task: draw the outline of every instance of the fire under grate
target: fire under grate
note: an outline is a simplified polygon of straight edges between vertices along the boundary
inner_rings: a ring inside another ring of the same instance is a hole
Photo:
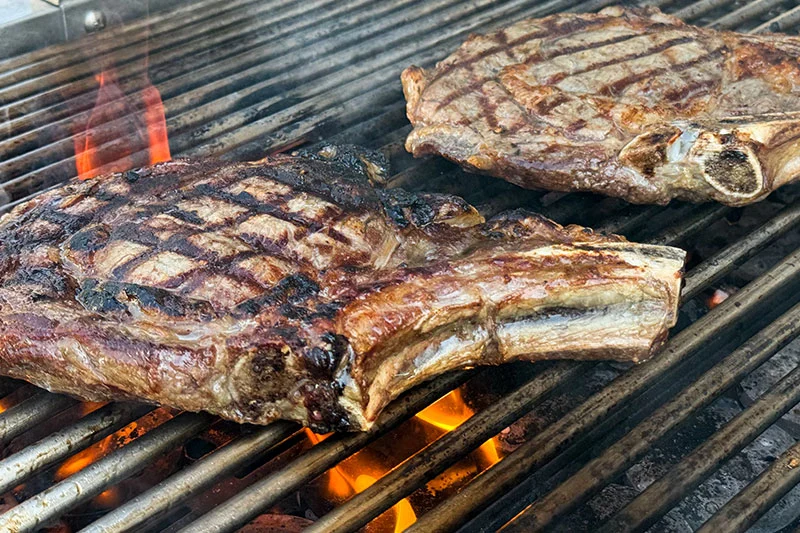
[[[387,408],[372,432],[318,437],[286,421],[263,427],[238,426],[206,415],[133,404],[85,404],[11,380],[0,380],[0,527],[10,531],[250,531],[387,531],[582,531],[791,531],[800,528],[800,368],[800,279],[800,187],[785,187],[763,202],[740,210],[717,205],[634,206],[590,195],[522,191],[499,180],[470,175],[441,160],[413,160],[402,148],[408,130],[398,73],[408,64],[430,65],[453,50],[468,34],[559,11],[595,11],[613,2],[445,0],[383,2],[315,0],[299,3],[247,0],[198,0],[86,38],[0,61],[0,213],[77,174],[135,166],[166,158],[212,156],[235,161],[322,142],[361,144],[383,150],[394,164],[389,186],[460,194],[487,216],[522,206],[564,223],[578,223],[648,242],[679,245],[691,252],[679,324],[662,354],[643,365],[565,362],[518,364],[445,375],[413,390]],[[800,22],[800,7],[789,1],[646,1],[695,24],[741,31],[793,31]]]

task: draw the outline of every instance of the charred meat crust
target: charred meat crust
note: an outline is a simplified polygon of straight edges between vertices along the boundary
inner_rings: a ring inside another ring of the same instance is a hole
[[[411,66],[401,76],[407,101],[407,115],[414,128],[406,140],[406,148],[416,156],[439,154],[471,171],[499,177],[523,187],[562,191],[591,191],[641,203],[665,204],[674,198],[696,202],[717,201],[730,205],[744,205],[761,199],[777,187],[796,179],[800,165],[800,101],[794,88],[800,83],[800,38],[781,35],[743,35],[691,26],[654,8],[641,9],[612,7],[595,14],[561,14],[522,21],[488,35],[473,35],[450,56],[429,70]]]
[[[388,401],[419,382],[452,368],[513,360],[558,357],[558,342],[569,342],[569,357],[604,357],[638,361],[650,356],[674,323],[684,254],[675,248],[639,245],[576,226],[564,227],[533,214],[515,210],[484,222],[475,209],[458,197],[372,188],[387,165],[380,157],[358,147],[326,147],[318,152],[276,157],[253,163],[226,164],[210,161],[176,161],[83,182],[72,182],[39,196],[0,219],[0,372],[53,390],[92,400],[137,399],[188,410],[206,410],[236,421],[263,424],[279,418],[296,420],[319,431],[367,429]],[[604,337],[617,339],[607,345],[596,341]],[[574,317],[557,323],[556,314]]]

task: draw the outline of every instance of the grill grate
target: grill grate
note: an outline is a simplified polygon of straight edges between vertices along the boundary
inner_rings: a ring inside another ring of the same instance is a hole
[[[389,185],[461,194],[487,216],[522,205],[562,222],[578,222],[652,243],[695,245],[721,218],[748,215],[758,220],[755,229],[723,245],[688,271],[683,307],[752,258],[761,258],[800,222],[800,202],[779,191],[781,208],[754,207],[736,210],[716,205],[632,206],[586,194],[561,194],[521,191],[501,181],[468,175],[443,160],[412,160],[401,147],[408,127],[398,75],[410,63],[427,65],[445,56],[470,33],[501,26],[514,20],[562,11],[594,11],[613,3],[609,0],[572,1],[398,0],[387,2],[314,0],[286,7],[279,0],[199,0],[177,9],[92,36],[90,48],[80,40],[0,62],[0,205],[0,213],[75,174],[74,133],[87,122],[94,106],[98,71],[113,63],[126,90],[139,90],[145,72],[163,96],[173,157],[217,156],[226,159],[256,158],[276,150],[324,139],[380,147],[393,161],[396,172]],[[529,531],[552,528],[620,476],[662,438],[710,404],[800,334],[799,249],[787,255],[708,314],[682,324],[659,357],[625,372],[418,519],[412,531],[489,530]],[[298,435],[299,427],[281,421],[240,436],[92,522],[84,531],[103,532],[156,529],[152,520],[167,516],[183,531],[234,531],[377,439],[390,434],[427,405],[459,386],[495,371],[485,369],[442,376],[410,392],[390,406],[370,433],[335,435],[273,469],[203,515],[176,516],[182,506]],[[560,362],[525,366],[522,385],[400,464],[369,487],[315,522],[312,531],[355,531],[409,495],[561,389],[572,387],[605,363]],[[742,413],[711,436],[605,523],[606,531],[646,530],[800,400],[800,370],[795,369]],[[31,532],[71,511],[216,424],[210,415],[183,413],[153,428],[112,453],[0,515],[0,528]],[[149,413],[154,408],[130,404],[108,404],[0,460],[0,494]],[[743,31],[790,31],[800,22],[800,9],[787,1],[655,0],[646,2],[697,24]],[[800,468],[791,467],[800,457],[796,444],[707,521],[702,531],[745,531],[800,481]],[[77,405],[75,401],[8,380],[0,382],[0,397],[19,392],[20,402],[0,414],[0,443],[5,445]],[[126,141],[113,136],[114,122],[97,133],[110,147]]]

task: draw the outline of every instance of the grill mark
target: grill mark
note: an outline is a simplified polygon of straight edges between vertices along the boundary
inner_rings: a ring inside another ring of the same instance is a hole
[[[521,112],[521,116],[530,118],[527,121],[511,124],[505,128],[505,133],[512,135],[517,133],[527,126],[531,125],[532,119],[531,114],[521,103],[517,101],[506,87],[501,82],[496,85],[498,85],[506,95],[506,100],[516,106]]]
[[[694,36],[684,36],[675,39],[671,39],[644,51],[640,53],[639,52],[628,54],[608,60],[592,64],[585,68],[575,72],[554,74],[542,84],[555,84],[568,79],[572,77],[598,70],[613,65],[623,63],[630,60],[646,58],[664,51],[670,48],[696,40]]]
[[[144,227],[137,223],[130,222],[123,224],[116,228],[112,229],[111,236],[111,240],[119,240],[128,241],[151,247],[157,247],[161,244],[160,240],[151,229]]]
[[[574,133],[586,126],[589,123],[583,119],[579,119],[572,123],[565,128],[566,132],[570,133]]]
[[[537,114],[541,116],[549,114],[552,110],[561,105],[569,101],[570,99],[566,94],[560,93],[550,100],[542,103],[536,107]]]
[[[536,62],[547,61],[551,61],[563,56],[582,51],[590,50],[642,36],[642,32],[633,34],[621,36],[603,41],[594,42],[589,45],[577,45],[553,51],[547,54],[530,56],[523,64],[532,64]],[[447,94],[437,105],[433,111],[436,112],[457,100],[476,90],[489,80],[487,77],[482,79],[472,82]],[[506,44],[506,51],[510,51],[511,47],[524,44],[532,39],[519,43],[517,39],[510,44]],[[430,85],[442,75],[441,73],[435,76],[428,85]],[[571,36],[572,34],[556,37],[560,38],[565,38]],[[498,51],[503,50],[503,47],[498,47]],[[540,35],[546,37],[546,32]]]
[[[195,213],[177,208],[165,211],[165,213],[174,217],[182,221],[199,226],[203,226],[206,222],[206,221],[197,215]]]
[[[201,265],[178,277],[194,276],[198,271],[211,271],[216,269],[239,281],[244,281],[232,276],[227,267],[240,259],[258,254],[289,262],[300,261],[295,256],[289,257],[282,253],[279,243],[267,246],[257,237],[245,239],[233,234],[227,236],[257,248],[258,252],[251,250],[237,253],[227,258],[221,258],[212,251],[198,247],[189,242],[188,238],[196,233],[192,231],[177,232],[162,242],[153,234],[142,238],[140,228],[130,223],[125,231],[125,240],[152,247],[147,253],[120,265],[112,271],[112,275],[121,279],[137,266],[163,251],[167,251],[179,254],[190,259],[198,258],[207,261],[207,265]],[[302,232],[295,237],[303,240],[311,233],[324,229],[328,237],[347,246],[353,245],[351,239],[332,227],[333,223],[346,217],[348,213],[344,212],[336,217],[332,217],[331,226],[324,226],[320,224],[318,228],[311,231],[301,228]],[[205,233],[227,229],[231,224],[223,223],[211,224],[204,228]],[[254,215],[250,212],[245,212],[238,216],[233,225],[238,225]],[[174,277],[164,282],[165,286],[175,282]]]
[[[244,208],[250,209],[253,214],[266,214],[307,229],[318,222],[301,217],[293,213],[286,212],[274,205],[261,202],[249,193],[245,192],[234,194],[216,188],[207,184],[200,184],[194,190],[197,196],[205,195],[210,197],[227,201]]]
[[[159,249],[163,251],[168,251],[182,255],[190,259],[197,258],[205,259],[218,257],[212,251],[201,248],[194,245],[188,241],[188,237],[192,235],[180,234],[174,234],[160,244]]]
[[[223,270],[225,275],[231,279],[244,283],[261,292],[268,290],[274,287],[275,283],[268,286],[260,281],[251,273],[244,268],[239,266],[239,262],[256,256],[264,258],[264,254],[257,254],[250,252],[243,252],[236,255],[228,261],[223,262],[219,262],[218,266]]]
[[[65,234],[69,234],[77,232],[82,227],[88,225],[93,217],[86,215],[71,215],[57,209],[47,206],[31,218],[33,218],[37,215],[44,220],[60,226]]]
[[[623,36],[625,39],[616,38],[605,41],[600,41],[589,46],[578,45],[554,51],[555,55],[548,54],[531,56],[523,63],[528,64],[543,61],[549,61],[567,55],[584,50],[589,50],[618,42],[635,37],[641,36],[641,34],[634,34],[627,36]],[[440,102],[434,110],[437,111],[469,93],[479,88],[490,79],[485,78],[480,80],[470,83],[450,93],[444,98]]]
[[[618,94],[631,85],[646,78],[669,72],[681,72],[699,64],[715,59],[724,55],[728,49],[723,46],[706,55],[687,62],[651,70],[625,77],[612,83],[600,88],[597,92],[602,95],[611,96]]]
[[[478,98],[480,105],[483,110],[482,116],[484,117],[490,129],[494,129],[498,127],[499,124],[496,116],[497,104],[494,102],[483,93],[481,93]]]
[[[348,237],[337,230],[333,228],[329,228],[324,232],[327,236],[336,241],[341,243],[346,246],[352,246],[352,240]]]
[[[481,79],[463,86],[456,90],[449,93],[443,98],[440,101],[435,107],[434,112],[436,112],[449,105],[456,100],[480,88],[485,83],[489,80],[486,79]]]
[[[558,58],[578,52],[592,50],[606,46],[626,41],[644,35],[641,33],[623,35],[602,41],[596,41],[588,44],[576,45],[554,50],[547,54],[533,55],[524,61],[524,64],[529,65],[543,61],[551,61]]]
[[[257,249],[262,254],[266,254],[288,262],[294,262],[304,266],[309,266],[309,261],[304,257],[291,257],[284,254],[285,248],[285,242],[275,242],[269,241],[258,235],[245,233],[236,237],[249,246]]]
[[[429,85],[444,76],[448,74],[457,67],[468,67],[485,58],[493,54],[513,47],[522,45],[541,37],[563,38],[588,29],[607,24],[611,17],[601,18],[597,17],[587,21],[587,20],[576,18],[571,18],[565,23],[559,26],[555,29],[551,27],[540,30],[535,30],[522,35],[515,39],[489,48],[460,62],[450,64],[441,69],[431,81]],[[543,19],[540,23],[547,24],[546,19]],[[494,34],[492,38],[497,39],[497,34]]]
[[[205,301],[190,296],[194,291],[207,281],[212,273],[204,270],[200,269],[195,269],[183,275],[180,286],[181,288],[179,292],[182,297],[192,300],[199,301]],[[213,273],[221,275],[235,282],[243,284],[249,289],[257,293],[264,291],[264,287],[253,280],[248,276],[240,276],[237,272],[236,276],[230,272],[213,271]]]
[[[140,265],[154,257],[161,251],[157,249],[151,249],[141,255],[130,260],[118,266],[111,271],[111,277],[121,280],[134,268]]]
[[[716,85],[717,81],[716,79],[708,79],[691,83],[685,86],[667,91],[662,95],[665,101],[677,103],[681,102],[685,96],[691,97],[693,92],[703,89],[710,88]]]

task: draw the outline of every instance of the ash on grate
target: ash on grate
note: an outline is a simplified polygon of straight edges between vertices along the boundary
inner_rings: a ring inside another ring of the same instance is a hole
[[[786,375],[800,364],[800,339],[796,339],[768,361],[762,365],[743,380],[738,388],[740,401],[746,406],[751,405],[759,397]],[[777,422],[780,427],[791,434],[796,439],[800,439],[800,404],[792,409]]]
[[[772,426],[763,433],[757,439],[729,461],[716,473],[688,496],[669,513],[674,517],[678,516],[683,517],[694,531],[698,528],[736,494],[751,482],[789,447],[796,442],[792,437],[777,426]],[[770,510],[752,531],[767,533],[777,532],[800,515],[800,492],[794,490],[781,505]],[[656,527],[650,531],[659,531]]]
[[[562,521],[555,530],[563,532],[588,532],[629,503],[639,494],[667,472],[684,457],[742,411],[743,407],[735,398],[721,397],[681,426],[678,430],[662,439],[640,460],[619,478]],[[728,461],[713,475],[693,491],[650,529],[648,533],[688,533],[696,530],[730,499],[752,481],[789,447],[795,443],[795,439],[780,427],[775,425],[769,428],[752,443]],[[753,527],[752,532],[763,533],[776,532],[800,516],[800,486],[791,492]]]

